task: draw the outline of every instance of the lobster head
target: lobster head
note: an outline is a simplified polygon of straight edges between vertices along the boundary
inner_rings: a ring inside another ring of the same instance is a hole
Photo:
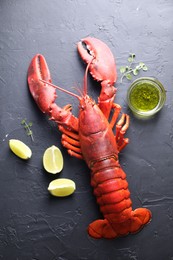
[[[105,130],[105,124],[98,124],[98,122],[102,122],[105,121],[105,118],[103,114],[93,99],[87,95],[86,95],[82,97],[79,103],[79,125],[80,133],[81,131],[84,136],[89,136],[92,134],[101,132]]]

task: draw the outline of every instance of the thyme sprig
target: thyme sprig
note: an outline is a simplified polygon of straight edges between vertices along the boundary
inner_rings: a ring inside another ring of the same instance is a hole
[[[128,80],[132,80],[134,74],[135,77],[136,76],[138,75],[140,70],[147,71],[148,69],[148,68],[144,62],[139,62],[136,66],[134,65],[135,61],[135,57],[136,57],[135,53],[130,53],[128,59],[127,59],[129,63],[127,66],[121,66],[120,68],[120,72],[122,75],[121,80],[121,84],[124,77]]]
[[[26,134],[31,137],[32,141],[34,141],[32,129],[31,131],[31,128],[33,124],[32,122],[27,123],[27,121],[28,120],[24,119],[21,121],[21,125],[23,125],[25,130],[26,130]]]

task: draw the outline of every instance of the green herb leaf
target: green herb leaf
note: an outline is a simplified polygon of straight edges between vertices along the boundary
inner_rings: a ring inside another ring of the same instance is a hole
[[[145,67],[145,63],[141,62],[139,62],[139,66],[143,67],[144,65]]]
[[[132,63],[133,62],[133,58],[131,57],[129,57],[128,60],[129,63]]]
[[[136,67],[133,71],[133,75],[135,76],[138,75],[139,71]]]
[[[32,122],[27,123],[26,119],[24,119],[21,121],[21,125],[23,125],[25,130],[26,130],[26,134],[29,136],[31,136],[31,138],[34,142],[33,135],[31,128],[33,124]]]
[[[128,72],[125,76],[128,80],[132,80],[132,75],[129,73]]]
[[[126,71],[126,67],[122,66],[121,68],[120,66],[120,72],[123,73]]]
[[[22,126],[24,123],[25,125],[26,119],[23,119],[21,122]]]
[[[120,73],[122,74],[121,81],[121,83],[124,77],[125,77],[129,80],[131,80],[132,79],[132,75],[136,76],[138,75],[140,70],[147,71],[148,69],[148,68],[145,64],[144,62],[139,62],[135,67],[134,64],[134,60],[136,56],[135,53],[130,53],[128,58],[128,62],[130,63],[128,67],[128,65],[126,66],[121,66],[120,69]]]
[[[134,59],[136,55],[134,54],[136,53],[131,53],[129,54],[131,58],[132,57]]]
[[[147,71],[148,69],[149,68],[145,65],[142,67],[143,71]]]

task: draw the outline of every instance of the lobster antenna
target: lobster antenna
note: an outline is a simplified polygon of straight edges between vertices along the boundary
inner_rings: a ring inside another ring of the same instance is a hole
[[[85,71],[84,80],[84,95],[88,94],[87,93],[87,78],[89,67],[93,60],[94,60],[94,56],[93,58],[88,64]]]
[[[74,87],[71,88],[75,90],[81,95],[82,97],[83,95],[82,91],[78,88],[74,86]]]
[[[47,81],[40,79],[40,81],[53,87],[57,89],[70,95],[76,97],[80,102],[81,98],[81,97],[76,94],[73,93],[60,87],[53,84]]]

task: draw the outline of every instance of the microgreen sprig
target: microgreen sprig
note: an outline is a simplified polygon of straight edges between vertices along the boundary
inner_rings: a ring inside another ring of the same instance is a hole
[[[34,141],[32,129],[31,131],[31,128],[33,124],[32,122],[27,123],[26,119],[24,119],[21,121],[21,125],[23,125],[25,130],[26,130],[26,134],[31,137],[32,141]]]
[[[120,72],[122,75],[121,80],[121,84],[124,77],[126,77],[126,79],[131,80],[132,80],[133,75],[136,76],[137,76],[140,70],[147,71],[148,69],[148,68],[145,64],[144,62],[139,62],[135,67],[134,62],[136,56],[135,53],[130,53],[128,59],[129,65],[125,66],[121,66],[120,68]]]

